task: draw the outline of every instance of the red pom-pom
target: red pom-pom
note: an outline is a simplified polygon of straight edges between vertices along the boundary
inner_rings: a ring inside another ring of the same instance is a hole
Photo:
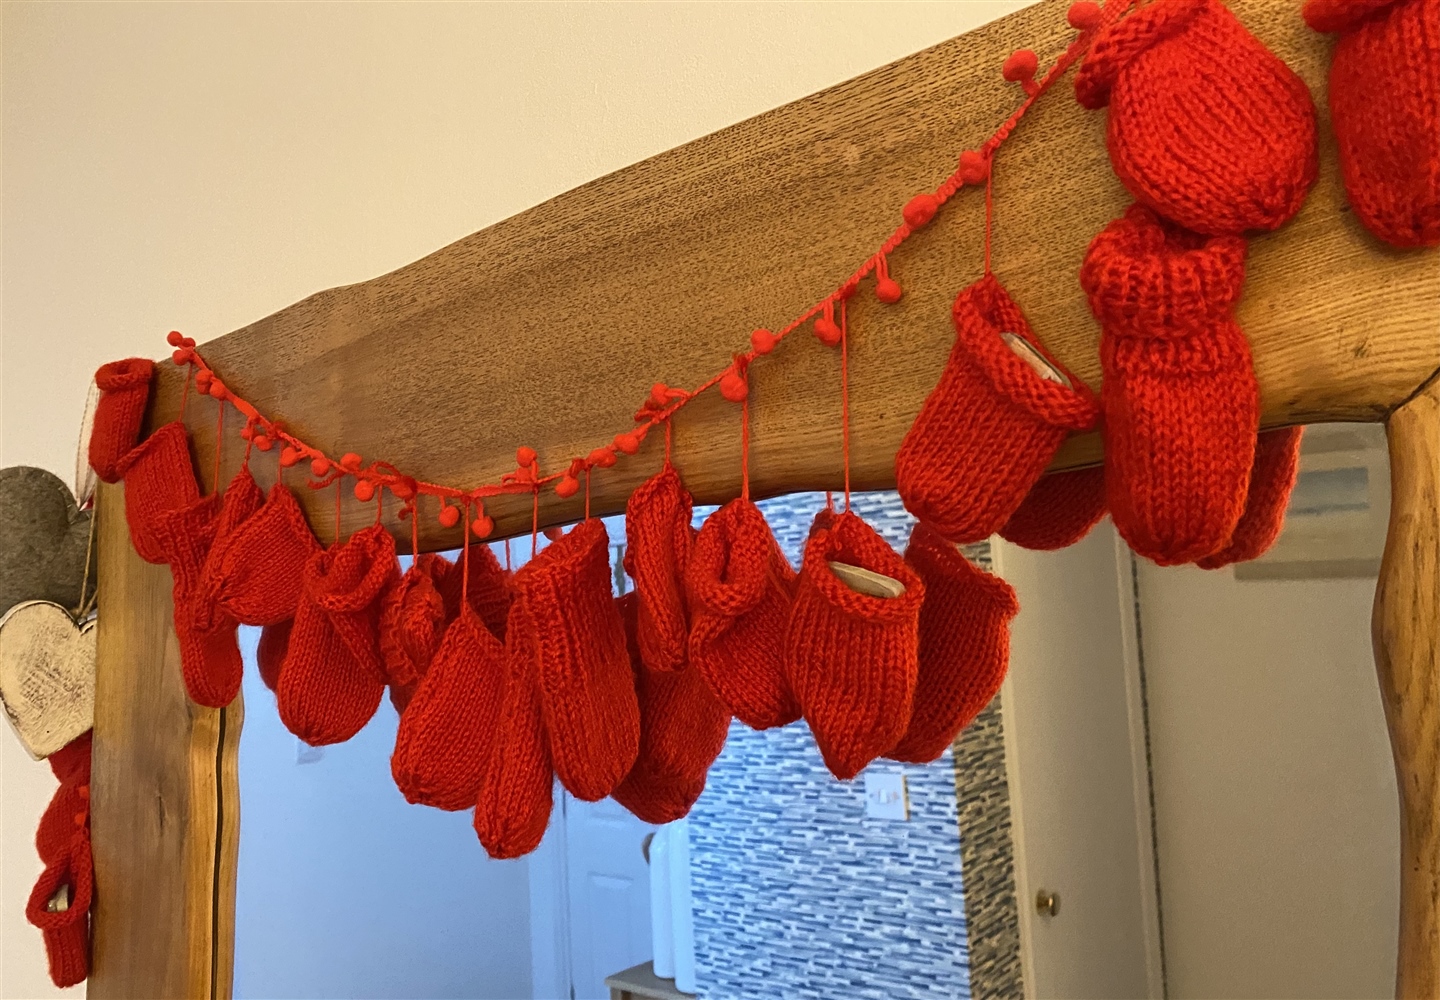
[[[722,395],[726,400],[736,403],[744,401],[748,395],[748,388],[747,381],[732,368],[725,373],[719,384],[719,388]]]
[[[373,499],[375,494],[375,488],[374,484],[367,480],[360,480],[355,483],[353,492],[356,499],[362,502],[367,502]]]
[[[1086,31],[1093,29],[1100,23],[1102,14],[1100,6],[1091,0],[1082,0],[1071,5],[1067,14],[1068,23],[1077,30]]]
[[[252,425],[248,424],[238,433],[243,440],[253,440],[255,433]]]
[[[820,342],[828,347],[834,347],[839,345],[842,336],[840,326],[831,319],[822,316],[815,321],[814,329],[815,335]]]
[[[959,168],[962,180],[967,184],[976,185],[985,181],[988,172],[988,168],[985,160],[977,150],[965,150],[959,157]]]
[[[640,436],[633,432],[624,432],[616,435],[614,439],[614,446],[627,455],[632,455],[639,451],[640,443]]]
[[[537,454],[535,450],[528,446],[522,446],[517,449],[516,456],[518,465],[523,466],[532,466],[537,460]]]
[[[181,366],[189,363],[191,353],[188,349],[180,348],[172,352],[171,360],[176,366]]]
[[[878,299],[887,304],[895,304],[902,298],[903,290],[899,284],[887,276],[877,279],[875,291]]]
[[[580,484],[578,479],[568,474],[558,481],[555,487],[555,491],[558,496],[562,498],[568,498],[574,495],[578,492]]]
[[[256,435],[253,439],[254,446],[263,451],[267,452],[272,449],[273,441],[266,435],[262,433]]]
[[[183,346],[184,336],[178,331],[171,330],[166,339],[168,344],[173,347],[179,347]]]
[[[455,526],[458,522],[460,515],[459,508],[448,504],[444,504],[441,509],[438,516],[439,523],[444,527],[449,528]]]
[[[195,373],[195,385],[198,392],[207,393],[213,378],[212,374],[207,370],[203,369]]]
[[[352,472],[358,471],[362,463],[361,456],[355,453],[345,453],[340,460],[340,466],[347,471]]]
[[[286,446],[282,451],[279,460],[281,467],[292,467],[299,462],[301,457],[300,452],[292,446]]]
[[[330,461],[323,457],[317,457],[311,461],[311,470],[314,477],[319,478],[323,477],[330,471],[331,465]]]
[[[668,405],[669,401],[669,388],[664,382],[658,382],[653,384],[650,394],[650,401],[651,405],[658,409],[662,409]]]
[[[597,467],[609,467],[615,464],[616,458],[613,447],[601,447],[593,450],[589,455],[588,460],[591,465]]]
[[[767,355],[772,352],[778,341],[776,335],[767,328],[759,328],[752,332],[751,343],[753,350],[760,355]]]
[[[931,222],[939,207],[939,200],[931,193],[921,193],[913,197],[904,207],[902,214],[905,221],[912,229],[918,229]]]
[[[1032,79],[1038,67],[1038,61],[1035,53],[1027,49],[1019,49],[1012,53],[1005,61],[1002,67],[1002,75],[1007,81],[1018,82]]]
[[[223,400],[227,394],[226,387],[219,379],[212,380],[208,389],[208,395],[218,400]]]
[[[482,513],[479,517],[475,518],[470,525],[471,529],[477,538],[485,538],[489,536],[493,530],[494,526],[493,519]]]

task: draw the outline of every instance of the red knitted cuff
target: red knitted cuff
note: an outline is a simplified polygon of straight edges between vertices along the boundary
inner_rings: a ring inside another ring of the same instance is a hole
[[[882,537],[854,513],[842,512],[809,535],[786,637],[786,672],[827,767],[837,778],[848,780],[901,739],[909,720],[915,684],[919,613],[924,596],[924,584]],[[878,597],[856,591],[837,575],[831,563],[845,563],[897,581],[905,590],[897,597]]]
[[[518,652],[527,652],[534,665],[554,772],[570,792],[584,801],[596,801],[609,795],[630,770],[639,748],[639,715],[622,622],[612,599],[608,534],[601,520],[592,518],[573,527],[514,574],[514,600],[506,633]]]
[[[1091,428],[1099,413],[1094,395],[1048,354],[1035,336],[1023,314],[996,279],[989,275],[959,293],[952,308],[957,337],[940,381],[924,403],[896,456],[897,487],[908,510],[957,543],[978,541],[994,534],[1017,508],[1069,433]],[[1068,385],[1045,378],[1016,351],[1033,352],[1035,365],[1049,365]],[[1012,347],[1004,334],[1021,338]]]
[[[321,549],[293,493],[279,482],[270,488],[264,503],[231,534],[220,530],[207,562],[195,610],[197,627],[207,628],[209,616],[224,614],[245,625],[267,626],[293,618],[303,586],[303,566]]]
[[[726,707],[747,726],[761,730],[785,725],[800,718],[800,710],[783,672],[784,634],[794,597],[795,573],[786,561],[758,507],[744,498],[731,501],[707,518],[694,541],[686,578],[692,626],[689,638],[689,664],[697,670]]]
[[[273,692],[277,691],[285,658],[288,652],[289,641],[294,621],[289,619],[281,622],[263,627],[257,645],[257,659],[258,671],[265,686]]]
[[[118,468],[122,458],[136,446],[142,428],[155,366],[149,359],[133,358],[104,365],[96,372],[95,381],[100,392],[88,445],[89,463],[101,480],[110,483],[118,482],[122,474]]]
[[[1032,550],[1055,550],[1067,547],[1083,539],[1103,517],[1106,512],[1103,465],[1089,468],[1053,473],[1042,476],[1000,531],[1001,536],[1015,544]]]
[[[918,673],[910,720],[904,736],[885,756],[902,762],[925,763],[940,757],[960,732],[985,708],[1001,685],[1008,665],[1009,622],[1019,610],[1014,591],[1005,581],[974,566],[955,547],[923,524],[916,525],[904,558],[924,581],[926,597],[920,613]]]
[[[166,561],[153,536],[153,525],[160,514],[193,504],[201,495],[194,474],[185,425],[177,421],[162,426],[121,459],[117,471],[125,481],[125,508],[132,544],[141,557],[152,564]]]
[[[533,645],[526,635],[527,628],[511,626],[506,648],[506,669],[502,706],[494,737],[494,745],[504,750],[486,756],[474,813],[474,827],[489,856],[499,859],[520,857],[536,849],[543,837],[551,814],[554,778],[540,700]],[[511,616],[524,616],[523,602],[517,600]]]
[[[1296,478],[1302,434],[1302,427],[1291,427],[1259,434],[1245,507],[1228,545],[1218,553],[1196,561],[1201,568],[1212,569],[1257,558],[1272,546],[1283,528],[1285,514]]]
[[[408,802],[449,810],[473,807],[500,713],[504,682],[505,650],[472,609],[465,608],[444,633],[444,638],[410,705],[401,716],[391,767],[394,780]]]
[[[504,643],[506,632],[506,624],[512,599],[511,574],[503,569],[489,545],[473,545],[470,553],[468,567],[468,602],[496,638]],[[447,622],[454,621],[458,616],[465,584],[466,569],[463,560],[451,566],[448,562],[437,563],[433,570],[436,586],[443,600]]]
[[[640,714],[640,745],[636,762],[622,783],[612,793],[615,800],[643,821],[659,825],[685,817],[705,787],[707,771],[724,746],[731,717],[695,668],[687,666],[675,671],[654,671],[643,665],[636,634],[637,612],[635,591],[618,599],[626,631]]]
[[[1117,529],[1136,552],[1163,565],[1193,562],[1227,545],[1244,506],[1258,425],[1258,390],[1245,337],[1230,315],[1244,278],[1244,240],[1238,237],[1200,237],[1159,220],[1145,208],[1134,206],[1092,241],[1079,277],[1102,329],[1100,351],[1104,381],[1106,501]]]
[[[637,636],[641,659],[648,669],[658,671],[682,670],[686,662],[689,625],[684,589],[684,576],[695,533],[691,525],[693,503],[674,468],[667,463],[663,470],[634,491],[627,502],[625,570],[633,580],[638,607]]]
[[[1296,214],[1319,171],[1315,113],[1309,90],[1290,68],[1258,41],[1219,0],[1167,0],[1144,5],[1099,32],[1075,79],[1077,100],[1090,109],[1108,106],[1107,144],[1114,171],[1136,199],[1191,230],[1217,235],[1276,229]]]
[[[1343,33],[1334,46],[1329,76],[1328,99],[1345,188],[1357,216],[1374,235],[1398,247],[1440,246],[1440,92],[1440,5],[1433,0],[1313,0],[1304,7],[1305,20],[1317,31]]]
[[[93,887],[93,865],[88,834],[83,830],[77,832],[64,857],[47,865],[33,889],[26,906],[26,919],[42,931],[48,959],[50,977],[57,987],[73,986],[84,980],[88,974],[90,936],[89,921]],[[68,887],[68,908],[62,911],[50,912],[46,907],[62,886]]]
[[[393,540],[381,525],[375,525],[312,557],[304,569],[304,590],[298,605],[277,692],[280,719],[293,734],[313,746],[348,741],[371,719],[379,704],[386,678],[378,643],[379,596],[399,577]]]
[[[439,649],[447,625],[444,604],[434,582],[434,569],[439,563],[449,564],[442,557],[431,554],[419,555],[396,585],[382,595],[379,641],[390,689],[390,697],[397,711],[403,715]]]

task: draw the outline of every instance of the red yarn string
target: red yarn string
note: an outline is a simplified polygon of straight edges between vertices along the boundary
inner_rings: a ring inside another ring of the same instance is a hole
[[[252,433],[245,437],[246,443],[242,463],[242,468],[248,469],[251,452],[253,446],[253,424],[246,424]]]
[[[380,525],[383,520],[383,499],[384,491],[382,487],[376,490],[377,514],[375,524]]]
[[[665,435],[665,464],[667,467],[671,464],[672,444],[672,424],[671,420],[667,418],[664,423]]]
[[[418,559],[419,554],[418,547],[418,496],[410,502],[410,516],[412,531],[412,562]]]
[[[468,499],[465,503],[465,520],[462,562],[462,598],[461,605],[462,609],[468,608],[469,553],[470,549],[471,523],[471,505]]]
[[[840,303],[841,389],[842,419],[842,439],[844,478],[844,499],[846,512],[850,511],[850,440],[848,382],[848,341],[847,302],[843,298]]]
[[[505,557],[505,564],[507,573],[512,571],[511,539],[507,537],[504,541]]]
[[[993,161],[986,161],[985,191],[984,252],[984,271],[987,276],[991,274],[991,243],[993,208],[992,191]]]
[[[587,466],[585,470],[585,521],[591,519],[591,469]],[[667,431],[669,425],[667,421]],[[667,465],[668,463],[668,454],[667,456]]]
[[[341,506],[342,502],[341,481],[338,476],[335,481],[336,490],[335,499],[335,544],[339,544],[341,531]]]
[[[186,415],[190,385],[195,369],[194,363],[188,363],[186,367],[186,372],[182,392],[182,401],[180,411],[180,419],[183,423]]]
[[[538,541],[539,491],[537,486],[533,491],[532,524],[531,553],[531,560],[535,558],[538,548]]]
[[[741,447],[742,477],[742,499],[748,501],[750,496],[749,485],[749,473],[748,464],[750,437],[749,412],[749,396],[748,390],[742,404],[742,428]]]
[[[215,439],[215,452],[212,493],[218,492],[220,484],[221,462],[223,443],[225,400],[217,400],[217,429]]]

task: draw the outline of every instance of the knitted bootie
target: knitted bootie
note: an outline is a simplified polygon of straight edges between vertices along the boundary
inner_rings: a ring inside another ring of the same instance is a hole
[[[489,545],[474,545],[470,554],[468,569],[468,602],[496,638],[504,642],[512,593],[510,584],[512,575],[502,568]],[[432,571],[437,589],[443,600],[447,622],[458,618],[467,572],[465,566],[458,562],[452,566],[448,562],[434,566]]]
[[[279,623],[263,627],[257,645],[257,665],[262,681],[269,690],[277,693],[282,669],[288,650],[290,636],[294,622],[292,618]]]
[[[999,530],[1019,505],[1069,433],[1089,429],[1098,417],[1098,404],[1090,391],[1043,349],[1017,305],[991,274],[959,293],[952,308],[956,339],[940,381],[925,401],[896,456],[896,485],[907,509],[952,541],[965,543],[983,540]]]
[[[96,371],[95,382],[100,394],[96,407],[88,448],[88,462],[101,480],[110,483],[118,482],[122,475],[118,467],[124,457],[136,446],[143,423],[155,367],[149,359],[133,358],[104,365]]]
[[[391,701],[402,716],[438,651],[447,626],[444,602],[433,580],[437,566],[450,566],[443,557],[432,554],[418,555],[396,585],[382,595],[380,623],[380,645],[388,679]]]
[[[1199,567],[1213,569],[1258,558],[1272,546],[1283,528],[1285,514],[1296,478],[1302,431],[1302,427],[1290,427],[1259,434],[1245,507],[1228,545],[1213,555],[1197,560]]]
[[[1165,0],[1144,5],[1099,32],[1075,79],[1076,99],[1090,110],[1108,106],[1107,144],[1114,172],[1137,200],[1190,230],[1213,235],[1237,235],[1250,230],[1275,230],[1295,215],[1319,172],[1315,112],[1309,90],[1294,72],[1245,29],[1220,0]]]
[[[277,691],[279,715],[288,730],[307,743],[317,746],[342,742],[354,736],[374,716],[387,680],[378,645],[379,598],[399,577],[393,538],[378,523],[313,556],[304,568],[304,589],[297,610]]]
[[[89,921],[93,890],[93,867],[89,827],[89,789],[91,769],[92,734],[89,730],[47,758],[59,784],[41,818],[36,835],[36,848],[44,868],[27,901],[26,918],[42,931],[52,982],[62,988],[78,984],[88,976],[90,933]]]
[[[1228,543],[1244,507],[1258,426],[1258,391],[1248,343],[1232,315],[1244,281],[1245,240],[1240,237],[1202,237],[1159,219],[1145,207],[1134,206],[1093,239],[1079,275],[1094,314],[1101,324],[1106,498],[1115,526],[1134,551],[1162,565],[1185,563],[1213,554]]]
[[[211,615],[225,615],[244,625],[268,626],[294,617],[303,586],[303,567],[321,549],[293,493],[279,482],[270,489],[263,505],[228,536],[222,528],[208,560],[195,608],[197,628],[209,630]]]
[[[1337,141],[1342,174],[1350,202],[1361,221],[1379,238],[1399,247],[1434,246],[1440,243],[1440,132],[1440,4],[1432,0],[1309,0],[1302,13],[1314,31],[1341,33],[1332,54],[1328,90],[1331,121]]]
[[[784,674],[784,633],[794,598],[795,572],[786,561],[758,507],[744,498],[733,500],[708,517],[695,539],[685,579],[692,622],[688,648],[690,665],[698,671],[723,704],[746,725],[756,730],[784,726],[800,717],[800,708]]]
[[[624,568],[634,582],[637,604],[637,635],[642,663],[653,671],[678,671],[686,664],[689,623],[684,590],[684,576],[695,534],[691,524],[693,503],[674,468],[667,463],[662,471],[636,489],[627,502],[625,519],[627,540]]]
[[[640,712],[640,747],[636,762],[622,783],[613,791],[613,798],[642,821],[654,824],[668,823],[687,815],[704,788],[708,769],[723,748],[731,717],[693,666],[671,671],[656,671],[644,666],[638,642],[637,599],[634,591],[617,600],[625,623]]]
[[[502,706],[494,737],[496,752],[486,755],[474,815],[474,826],[481,843],[492,858],[503,859],[520,857],[534,850],[543,838],[551,813],[554,777],[540,699],[533,644],[522,628],[509,629],[505,663],[506,668]]]
[[[925,589],[920,579],[882,537],[856,515],[847,511],[834,516],[828,526],[810,532],[785,642],[787,676],[829,771],[846,781],[899,741],[908,724],[916,678],[919,616]],[[879,596],[857,590],[833,567],[842,563],[889,579],[904,588],[897,596]]]
[[[1009,655],[1009,623],[1019,609],[1014,591],[1005,581],[976,567],[951,544],[922,523],[915,527],[904,559],[924,581],[926,597],[920,613],[918,673],[910,720],[903,738],[884,755],[892,760],[922,764],[938,758],[991,700],[1004,680]]]
[[[514,595],[506,637],[517,655],[531,656],[555,773],[570,792],[584,801],[596,801],[609,795],[631,769],[639,748],[639,715],[622,622],[612,599],[608,535],[601,519],[584,520],[538,554],[513,575]]]
[[[1053,473],[1042,476],[1000,531],[1001,536],[1014,544],[1033,550],[1055,550],[1067,547],[1083,539],[1105,515],[1104,466],[1095,467]]]
[[[185,425],[177,421],[162,426],[121,459],[116,470],[125,481],[125,510],[132,543],[138,554],[147,562],[162,563],[167,560],[154,539],[154,524],[159,515],[190,505],[200,498],[200,491],[194,475]]]
[[[397,786],[409,802],[452,811],[473,806],[501,708],[505,668],[505,649],[471,608],[462,608],[458,618],[446,629],[440,647],[400,722],[390,769]]]

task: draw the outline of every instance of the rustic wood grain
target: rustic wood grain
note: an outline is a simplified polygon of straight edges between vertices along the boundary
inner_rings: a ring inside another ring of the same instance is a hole
[[[1387,423],[1392,485],[1391,513],[1372,619],[1374,651],[1395,762],[1401,809],[1401,906],[1396,995],[1405,999],[1440,997],[1440,382],[1439,378],[1393,414]]]
[[[422,478],[465,487],[492,481],[513,466],[516,445],[532,444],[549,472],[622,431],[653,381],[692,386],[719,369],[755,327],[780,325],[823,296],[886,237],[912,193],[935,186],[952,168],[958,151],[981,141],[1019,101],[1020,90],[999,76],[1004,56],[1023,44],[1049,60],[1070,41],[1065,0],[1055,0],[589,183],[380,278],[323,292],[201,348],[226,383],[320,447],[387,460]],[[1292,2],[1236,0],[1234,10],[1312,86],[1322,117],[1322,176],[1301,214],[1280,232],[1255,239],[1240,317],[1254,345],[1266,425],[1333,420],[1380,420],[1440,366],[1440,255],[1386,249],[1360,227],[1346,207],[1323,103],[1330,42],[1305,28]],[[995,268],[1049,346],[1085,379],[1098,384],[1097,336],[1075,276],[1089,239],[1129,202],[1103,152],[1104,115],[1079,108],[1066,80],[1042,100],[999,154],[996,170]],[[896,306],[881,306],[865,286],[853,307],[853,463],[858,488],[892,486],[894,452],[942,367],[952,337],[948,304],[982,269],[982,196],[965,191],[891,260],[906,297]],[[754,366],[752,480],[756,495],[840,486],[838,357],[806,334]],[[676,420],[676,462],[698,501],[723,502],[739,490],[739,409],[710,392]],[[654,434],[638,455],[594,476],[594,510],[611,513],[661,464],[662,435]],[[204,398],[188,409],[203,468],[209,468],[216,404]],[[512,497],[492,504],[498,536],[529,528],[529,499]],[[300,492],[323,539],[332,535],[334,493]],[[460,531],[439,529],[432,500],[422,519],[425,548],[454,546]],[[544,494],[543,523],[578,518],[582,502]],[[1094,436],[1070,442],[1059,465],[1094,463],[1100,449]],[[167,366],[156,417],[178,413],[179,374]],[[348,534],[375,516],[347,496],[342,530]],[[226,478],[238,465],[241,443],[232,433],[226,441]],[[391,524],[408,546],[408,526]],[[255,462],[269,474],[273,456]]]
[[[93,963],[88,995],[93,998],[228,998],[230,954],[233,944],[233,892],[237,830],[234,775],[239,709],[214,710],[193,705],[185,695],[171,613],[171,575],[165,567],[144,563],[131,547],[124,517],[122,487],[102,486],[97,503],[100,588],[92,790],[92,834],[96,872]]]

